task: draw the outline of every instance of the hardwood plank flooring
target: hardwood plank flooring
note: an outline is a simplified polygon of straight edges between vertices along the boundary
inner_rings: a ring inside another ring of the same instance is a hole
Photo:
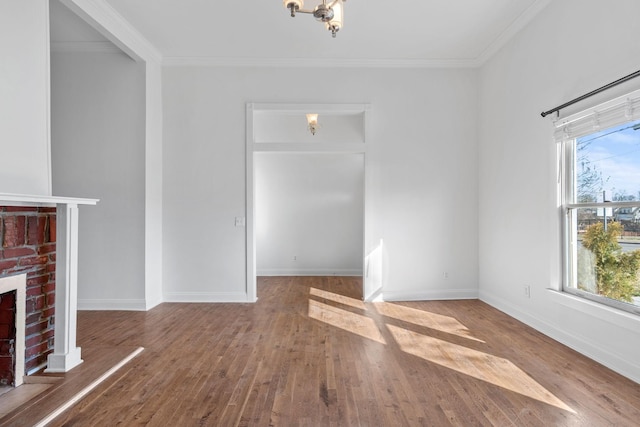
[[[27,377],[23,385],[0,397],[0,426],[24,427],[38,425],[52,414],[72,401],[76,400],[87,393],[100,378],[109,375],[115,376],[119,372],[113,371],[139,349],[123,346],[104,348],[82,348],[84,362],[67,373],[56,373],[52,374],[42,373]]]
[[[637,426],[640,421],[640,386],[477,300],[392,303],[362,303],[360,278],[334,277],[259,277],[257,304],[163,304],[148,312],[79,312],[78,343],[84,348],[145,347],[144,352],[49,425],[59,426],[399,426]]]
[[[15,389],[12,387],[6,395],[0,398],[0,421],[12,412],[27,402],[31,402],[53,385],[51,384],[42,383],[38,384],[23,384]]]

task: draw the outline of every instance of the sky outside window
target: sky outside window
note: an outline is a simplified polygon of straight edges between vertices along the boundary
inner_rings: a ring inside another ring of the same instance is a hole
[[[606,191],[607,200],[640,200],[640,121],[638,121],[607,129],[577,139],[577,160],[576,164],[578,193],[578,202],[595,201],[602,201],[602,191]]]

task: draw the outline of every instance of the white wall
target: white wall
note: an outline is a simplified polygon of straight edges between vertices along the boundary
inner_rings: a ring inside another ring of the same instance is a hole
[[[256,265],[258,275],[362,275],[363,251],[364,154],[262,153],[255,156],[254,164],[255,182]]]
[[[48,0],[19,1],[15,0],[1,0],[0,8],[0,154],[0,192],[39,195],[51,195],[50,159],[49,152],[49,28]]]
[[[369,241],[385,240],[385,298],[436,298],[477,296],[477,146],[476,142],[477,83],[475,70],[435,69],[305,69],[303,73],[286,73],[274,68],[167,67],[163,70],[164,136],[164,297],[169,300],[241,300],[245,295],[245,229],[234,226],[234,217],[245,215],[245,107],[247,102],[325,103],[371,103],[371,142],[367,164],[374,196],[366,214],[374,229]],[[307,86],[309,81],[325,80],[333,75],[331,91],[322,92]]]
[[[480,295],[483,300],[635,380],[640,382],[640,320],[635,316],[622,314],[604,307],[549,291],[560,287],[560,267],[559,218],[556,188],[556,154],[550,121],[540,117],[540,112],[554,107],[638,69],[640,28],[636,18],[640,13],[640,3],[635,0],[620,0],[605,3],[597,0],[566,0],[551,3],[533,22],[482,68],[480,82],[480,125],[479,176],[480,214],[479,225]],[[562,112],[566,114],[595,105],[603,100],[640,87],[640,79]],[[524,297],[523,285],[531,285],[531,299]]]
[[[145,309],[145,64],[135,62],[124,54],[80,53],[54,52],[52,56],[52,153],[54,193],[59,194],[71,194],[78,197],[92,197],[101,199],[98,205],[81,210],[79,237],[78,305],[80,309]]]

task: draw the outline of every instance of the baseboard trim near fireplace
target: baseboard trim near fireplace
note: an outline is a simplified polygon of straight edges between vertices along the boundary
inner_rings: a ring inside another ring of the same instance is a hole
[[[78,299],[78,310],[88,311],[88,310],[111,311],[117,311],[121,310],[126,311],[146,311],[146,302],[142,299]]]

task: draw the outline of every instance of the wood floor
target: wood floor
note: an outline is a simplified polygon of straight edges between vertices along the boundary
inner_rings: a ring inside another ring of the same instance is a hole
[[[144,351],[86,397],[49,424],[55,426],[246,426],[420,426],[637,426],[640,422],[640,386],[538,333],[478,300],[398,303],[362,303],[360,279],[335,277],[273,277],[259,279],[257,304],[163,304],[148,312],[79,312],[78,344],[87,348],[145,347]]]

